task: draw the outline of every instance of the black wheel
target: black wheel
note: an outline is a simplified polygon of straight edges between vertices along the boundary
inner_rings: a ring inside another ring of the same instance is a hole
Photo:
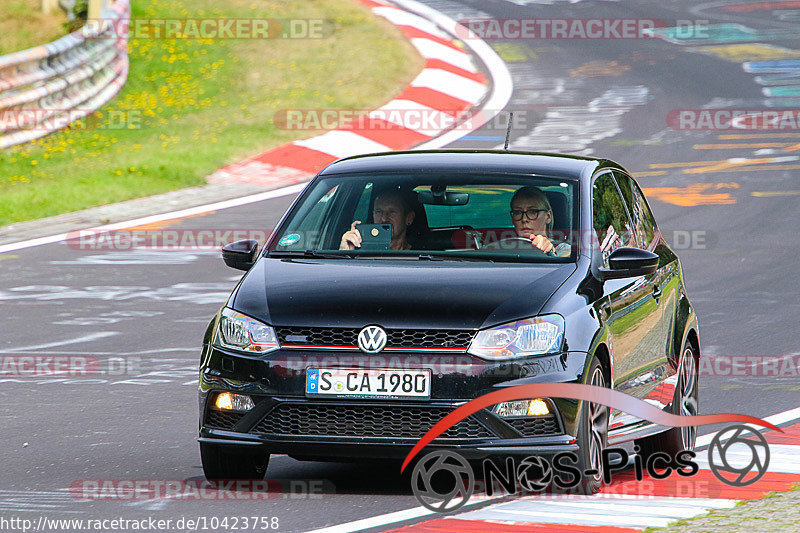
[[[205,476],[208,480],[246,479],[264,479],[269,460],[269,454],[257,451],[245,450],[231,446],[221,446],[201,442],[200,447],[202,463]]]
[[[692,345],[687,341],[683,348],[678,370],[678,378],[672,404],[672,413],[684,416],[693,416],[699,413],[699,393],[697,363],[697,355]],[[639,453],[645,461],[654,452],[665,452],[674,458],[681,450],[694,450],[697,431],[696,425],[682,428],[673,428],[664,432],[637,440],[636,444],[640,447]]]
[[[578,444],[579,448],[577,468],[582,472],[591,472],[584,475],[581,481],[574,490],[581,494],[593,494],[598,492],[603,482],[603,471],[602,452],[607,446],[608,432],[609,410],[605,405],[589,402],[582,402],[580,410],[578,434]],[[599,359],[594,356],[589,368],[587,384],[606,388],[606,380]]]

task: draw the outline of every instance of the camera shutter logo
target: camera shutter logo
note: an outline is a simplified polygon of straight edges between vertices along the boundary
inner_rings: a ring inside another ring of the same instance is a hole
[[[531,492],[540,492],[544,490],[549,486],[553,479],[553,472],[550,463],[541,457],[535,456],[529,456],[522,461],[517,468],[517,478],[522,489]]]
[[[377,353],[384,349],[387,343],[387,333],[379,326],[367,326],[360,331],[357,339],[359,348],[366,353]]]
[[[709,467],[716,478],[728,485],[739,487],[750,485],[758,480],[766,473],[770,459],[769,445],[761,432],[744,425],[735,425],[718,432],[713,438],[708,450],[708,459]],[[755,468],[755,475],[750,475]]]
[[[445,450],[430,452],[415,465],[411,475],[412,491],[419,502],[430,511],[445,513],[454,511],[462,507],[473,494],[475,487],[475,479],[473,470],[467,461],[457,453]]]

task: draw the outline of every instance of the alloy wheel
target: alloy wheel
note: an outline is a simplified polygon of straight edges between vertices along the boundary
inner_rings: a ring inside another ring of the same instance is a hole
[[[590,468],[596,472],[592,478],[599,481],[602,477],[602,450],[604,449],[607,438],[608,428],[608,408],[604,405],[597,403],[589,402],[589,452]],[[605,387],[605,381],[601,368],[596,368],[591,379],[590,384],[596,386]]]
[[[680,376],[678,384],[679,392],[679,407],[681,416],[694,416],[698,414],[697,383],[697,371],[696,360],[692,348],[688,345],[684,350],[681,363]],[[694,449],[697,430],[697,426],[688,426],[681,428],[681,433],[683,449],[688,450]]]

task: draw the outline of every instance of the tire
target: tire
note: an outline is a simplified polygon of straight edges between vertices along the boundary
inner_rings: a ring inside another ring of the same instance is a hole
[[[269,460],[269,454],[261,452],[241,449],[233,446],[216,445],[200,442],[200,448],[202,464],[205,477],[209,480],[252,479],[261,480],[265,476]]]
[[[582,472],[589,470],[595,470],[596,474],[583,476],[579,484],[573,489],[574,493],[591,495],[597,493],[603,484],[603,472],[602,451],[607,447],[609,411],[608,407],[590,402],[581,402],[577,440],[579,448],[577,468]],[[606,380],[598,357],[593,357],[588,372],[587,384],[606,387]]]
[[[678,371],[678,378],[673,399],[671,413],[683,416],[697,415],[699,411],[699,393],[697,355],[695,348],[686,340],[682,350]],[[649,456],[656,452],[664,452],[674,458],[681,450],[693,450],[695,446],[697,430],[696,426],[682,428],[676,427],[661,433],[643,438],[636,441],[639,448],[638,454],[646,461]]]

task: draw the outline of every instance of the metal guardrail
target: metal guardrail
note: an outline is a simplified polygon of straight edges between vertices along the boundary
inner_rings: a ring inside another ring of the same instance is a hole
[[[103,15],[101,24],[90,24],[53,42],[0,57],[0,149],[42,137],[65,127],[70,123],[85,117],[113,98],[124,84],[128,75],[127,32],[116,31],[130,16],[130,0],[117,0]]]

